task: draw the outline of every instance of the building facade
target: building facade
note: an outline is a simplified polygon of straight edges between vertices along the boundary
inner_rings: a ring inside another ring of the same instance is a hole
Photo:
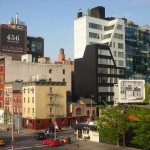
[[[111,50],[108,45],[96,44],[91,44],[93,45],[88,45],[85,50],[83,58],[77,59],[75,59],[75,93],[78,98],[78,96],[90,98],[93,96],[94,100],[99,104],[103,102],[104,101],[109,103],[113,103],[114,99],[114,92],[113,90],[114,86],[118,81],[118,79],[124,79],[125,68],[123,67],[117,67]]]
[[[74,55],[75,59],[82,58],[84,54],[86,46],[89,45],[96,43],[103,44],[110,46],[111,51],[115,61],[117,67],[124,67],[126,66],[125,53],[125,35],[124,20],[122,19],[117,19],[110,17],[111,18],[106,18],[105,15],[105,8],[100,6],[99,6],[92,9],[88,10],[87,14],[85,15],[82,14],[81,10],[79,11],[78,16],[74,21]]]
[[[149,55],[150,57],[150,50],[149,52],[150,46],[150,27],[146,25],[141,26],[137,25],[130,21],[128,21],[126,20],[125,34],[126,52],[126,71],[125,75],[126,79],[143,79],[147,82],[149,83],[150,81],[150,75],[149,77],[150,71],[150,60]]]
[[[22,113],[22,117],[24,121],[24,125],[26,128],[37,129],[45,129],[47,128],[56,121],[57,123],[57,119],[55,118],[61,118],[62,120],[67,116],[66,105],[67,107],[66,94],[66,83],[64,82],[53,82],[39,81],[35,81],[33,82],[29,82],[23,83],[23,96],[22,107],[23,111]]]
[[[1,74],[1,79],[0,88],[1,93],[0,100],[0,105],[3,109],[4,103],[4,83],[7,82],[11,82],[16,80],[22,80],[25,82],[27,81],[38,80],[41,78],[43,78],[45,80],[53,82],[66,82],[67,95],[70,95],[71,93],[71,66],[67,64],[44,64],[28,62],[21,61],[17,61],[13,60],[10,58],[2,58],[1,60],[0,58]]]
[[[32,37],[28,36],[27,39],[27,54],[32,54],[32,62],[38,62],[38,58],[43,57],[44,57],[44,38],[40,37]]]
[[[27,46],[27,27],[24,22],[19,21],[18,14],[16,14],[16,17],[11,19],[9,23],[10,24],[0,24],[0,51],[1,55],[6,55],[11,56],[13,60],[21,60],[21,56],[24,54],[26,54]]]

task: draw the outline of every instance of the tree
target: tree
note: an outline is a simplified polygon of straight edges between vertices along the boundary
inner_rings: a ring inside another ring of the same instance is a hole
[[[149,103],[150,101],[149,102],[150,98],[150,84],[145,84],[145,98],[144,102]]]
[[[145,150],[149,150],[150,148],[150,110],[149,108],[145,108],[137,107],[133,106],[135,107],[129,108],[131,109],[127,111],[132,115],[137,118],[135,119],[138,121],[134,122],[136,121],[130,121],[130,125],[133,129],[133,133],[135,134],[132,139],[131,143],[136,144],[140,146]]]
[[[112,106],[108,107],[108,105],[103,106],[99,106],[101,113],[99,117],[96,117],[97,122],[96,125],[98,129],[100,134],[100,137],[104,142],[114,144],[120,145],[118,143],[121,137],[120,135],[124,135],[128,128],[127,119],[126,121],[126,116],[121,106]],[[125,147],[125,142],[124,145]]]

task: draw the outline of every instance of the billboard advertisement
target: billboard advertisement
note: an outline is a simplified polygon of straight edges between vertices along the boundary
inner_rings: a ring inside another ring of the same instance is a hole
[[[22,53],[24,52],[25,40],[25,32],[20,30],[11,29],[5,28],[1,28],[1,51],[6,52],[17,52]]]
[[[119,80],[118,83],[119,94],[118,101],[120,103],[134,103],[143,102],[145,98],[145,80]]]

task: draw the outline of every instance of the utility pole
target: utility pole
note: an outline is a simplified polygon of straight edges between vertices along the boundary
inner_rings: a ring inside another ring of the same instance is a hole
[[[14,150],[14,143],[15,145],[14,138],[14,118],[13,105],[12,108],[12,144],[11,142],[12,146],[12,150]]]

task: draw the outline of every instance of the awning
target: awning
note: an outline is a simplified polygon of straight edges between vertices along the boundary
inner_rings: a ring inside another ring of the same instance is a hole
[[[76,130],[80,129],[81,131],[81,129],[84,130],[84,129],[87,130],[93,130],[93,131],[97,130],[96,126],[92,125],[84,124],[73,124],[73,126],[72,127]]]

